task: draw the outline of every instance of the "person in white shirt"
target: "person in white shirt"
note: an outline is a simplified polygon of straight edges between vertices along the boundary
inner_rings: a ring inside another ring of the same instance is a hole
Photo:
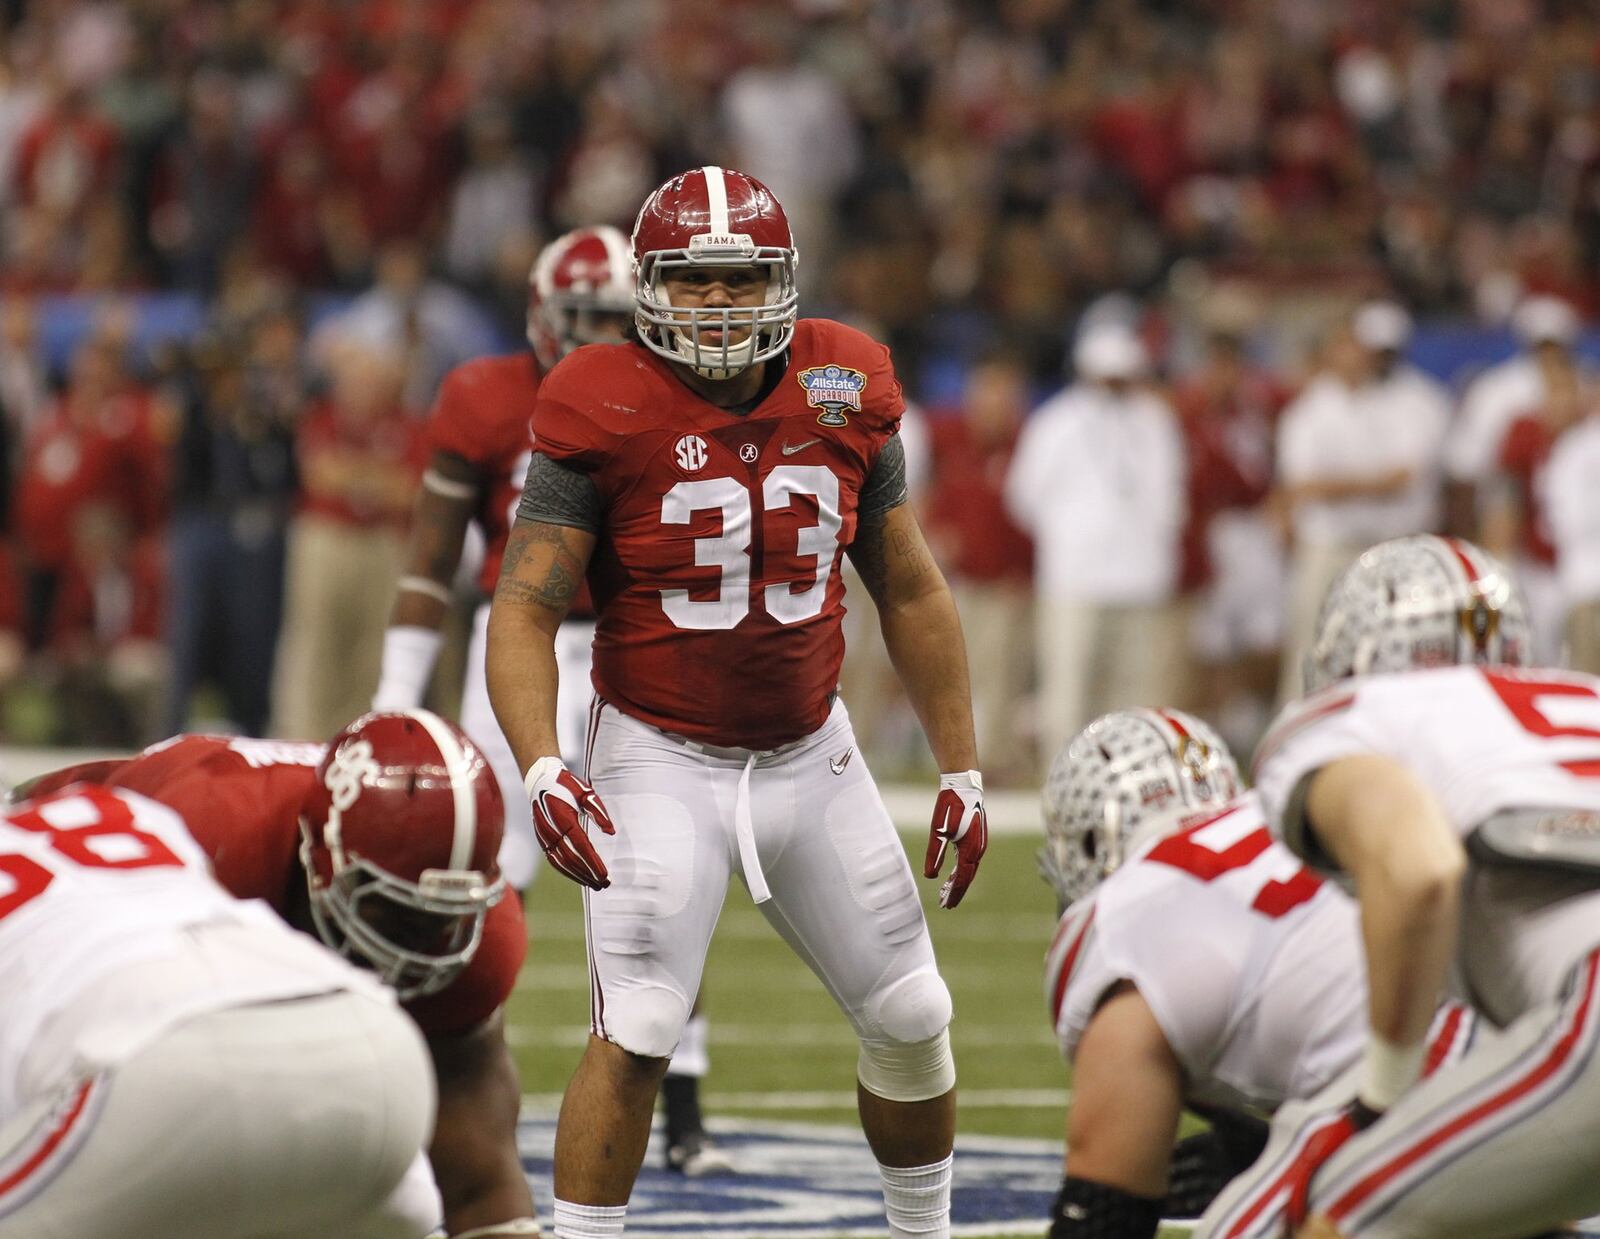
[[[1567,358],[1580,325],[1576,311],[1566,301],[1540,294],[1523,299],[1512,315],[1511,327],[1522,349],[1512,357],[1486,369],[1466,387],[1444,450],[1444,469],[1449,490],[1449,532],[1475,538],[1482,534],[1486,506],[1493,500],[1493,483],[1499,473],[1500,446],[1510,425],[1520,416],[1544,405],[1548,393],[1541,357],[1554,353]]]
[[[1542,480],[1544,506],[1551,540],[1556,550],[1561,595],[1568,606],[1566,629],[1569,665],[1578,670],[1600,675],[1600,410],[1591,410],[1583,419],[1560,436],[1553,447]]]
[[[1084,329],[1073,350],[1077,381],[1041,406],[1024,424],[1005,484],[1005,503],[1016,524],[1034,538],[1041,752],[1052,753],[1092,717],[1108,709],[1165,700],[1183,680],[1188,655],[1182,613],[1176,594],[1186,497],[1185,450],[1176,416],[1168,404],[1141,383],[1149,370],[1146,350],[1130,328],[1101,322]]]
[[[1431,529],[1438,520],[1439,462],[1450,413],[1438,387],[1398,359],[1409,331],[1409,316],[1388,302],[1366,306],[1333,333],[1326,345],[1323,369],[1284,412],[1278,431],[1278,464],[1283,498],[1291,530],[1292,560],[1288,631],[1280,680],[1280,697],[1289,698],[1298,693],[1301,664],[1327,584],[1366,546],[1379,539]]]

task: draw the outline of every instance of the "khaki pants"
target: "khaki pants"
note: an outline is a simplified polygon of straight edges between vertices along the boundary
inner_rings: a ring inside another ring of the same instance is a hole
[[[284,618],[274,678],[274,733],[289,738],[325,740],[369,707],[380,669],[383,638],[404,551],[401,535],[391,529],[357,527],[315,516],[299,516],[289,531]]]
[[[1566,635],[1568,647],[1568,664],[1572,669],[1600,675],[1600,598],[1573,604],[1566,619]]]
[[[1145,606],[1096,606],[1059,600],[1040,600],[1037,610],[1037,640],[1040,686],[1039,729],[1041,766],[1047,766],[1057,752],[1081,727],[1107,711],[1138,706],[1160,706],[1186,699],[1190,663],[1187,632],[1188,605],[1180,600]]]
[[[981,768],[996,775],[1032,772],[1028,760],[1029,738],[1022,717],[1028,691],[1033,641],[1030,591],[1025,587],[996,584],[957,584],[954,589],[967,651]]]

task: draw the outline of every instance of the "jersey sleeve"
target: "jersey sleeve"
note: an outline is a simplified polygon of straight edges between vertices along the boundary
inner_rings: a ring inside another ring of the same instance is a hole
[[[1071,1061],[1088,1026],[1108,991],[1122,981],[1132,984],[1148,1004],[1170,1047],[1191,1078],[1207,1075],[1225,1040],[1242,957],[1226,936],[1207,933],[1173,934],[1164,900],[1146,897],[1132,901],[1103,898],[1111,892],[1103,886],[1095,906],[1074,927],[1064,918],[1047,965],[1047,999],[1053,1004],[1054,1026],[1064,1057]]]
[[[637,408],[645,393],[633,390],[639,386],[627,345],[600,345],[581,348],[559,362],[540,385],[532,420],[535,452],[587,474],[598,474],[615,452],[621,437],[600,411],[601,403],[608,403],[613,411]]]
[[[1403,709],[1405,703],[1377,680],[1369,679],[1361,684],[1336,684],[1285,709],[1263,739],[1256,755],[1254,779],[1271,832],[1310,866],[1327,871],[1337,868],[1319,847],[1306,822],[1303,800],[1310,778],[1323,767],[1341,758],[1369,753],[1405,751],[1386,742],[1395,709]]]
[[[488,912],[479,948],[467,968],[449,986],[435,994],[403,1004],[426,1037],[461,1035],[478,1027],[506,1002],[513,990],[527,950],[527,934],[522,905],[514,893],[509,892]]]
[[[437,394],[427,422],[426,439],[429,450],[448,452],[479,465],[487,464],[495,448],[482,428],[480,403],[486,395],[469,365],[453,368],[445,377]]]

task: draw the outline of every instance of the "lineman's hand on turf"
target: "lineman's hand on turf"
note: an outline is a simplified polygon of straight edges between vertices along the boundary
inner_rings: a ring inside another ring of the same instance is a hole
[[[988,834],[981,773],[975,770],[941,775],[939,796],[935,806],[929,843],[925,859],[924,876],[932,879],[939,875],[947,847],[954,843],[957,857],[955,866],[940,892],[940,906],[948,908],[956,908],[974,877],[987,846]]]
[[[595,890],[603,889],[610,884],[606,868],[588,839],[586,819],[605,833],[615,835],[615,828],[602,802],[589,784],[565,768],[559,757],[547,756],[539,759],[527,772],[524,783],[529,798],[538,841],[552,866],[579,884]]]

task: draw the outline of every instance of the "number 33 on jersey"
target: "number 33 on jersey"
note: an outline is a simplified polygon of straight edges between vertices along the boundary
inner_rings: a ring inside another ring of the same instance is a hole
[[[809,734],[825,720],[843,656],[841,550],[855,538],[858,498],[879,453],[897,428],[905,405],[885,348],[855,330],[824,319],[798,322],[783,375],[755,407],[743,415],[706,403],[672,375],[669,364],[637,344],[584,347],[558,365],[541,387],[533,420],[538,451],[592,477],[606,514],[588,574],[598,612],[593,679],[600,694],[652,725],[710,743],[764,750]]]

